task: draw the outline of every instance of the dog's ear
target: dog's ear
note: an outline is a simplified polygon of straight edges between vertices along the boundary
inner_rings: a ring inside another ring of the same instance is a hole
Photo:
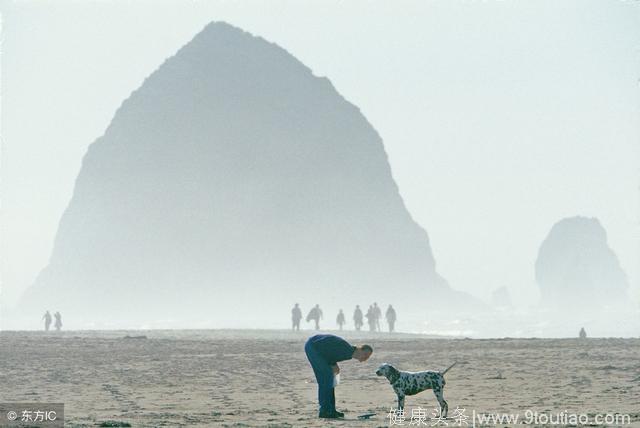
[[[400,376],[400,373],[396,368],[389,364],[388,366],[388,370],[389,376],[388,376],[390,383],[394,383]]]

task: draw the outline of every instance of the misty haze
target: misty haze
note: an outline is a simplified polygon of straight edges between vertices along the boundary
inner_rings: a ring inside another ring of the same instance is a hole
[[[391,406],[401,406],[400,373],[450,369],[444,391],[451,419],[457,406],[497,412],[568,408],[592,415],[618,412],[637,424],[640,366],[632,362],[640,347],[640,183],[639,74],[640,8],[635,4],[486,2],[481,4],[409,3],[403,5],[327,2],[327,9],[284,2],[273,23],[253,4],[167,2],[156,6],[146,2],[44,5],[2,4],[2,240],[0,312],[0,384],[17,385],[0,395],[4,402],[65,402],[66,421],[83,427],[111,421],[136,426],[178,425],[323,426],[322,419],[355,420],[356,412],[380,424]],[[304,341],[318,333],[336,334],[327,342],[350,355],[336,360]],[[409,394],[408,406],[443,406],[436,382],[431,393]],[[323,373],[325,363],[352,359],[343,366],[344,386]],[[22,384],[15,379],[22,366],[48,372],[45,381],[30,373]],[[385,379],[372,373],[382,362],[399,368]],[[73,390],[79,378],[87,381],[78,397]],[[274,398],[272,407],[260,402],[265,393]],[[559,395],[552,403],[545,401],[553,389]],[[597,386],[602,395],[583,393]],[[18,349],[38,349],[23,356]]]
[[[317,77],[284,49],[220,21],[207,26],[149,76],[119,107],[104,134],[91,144],[83,158],[71,200],[60,221],[49,261],[18,302],[19,313],[8,311],[11,322],[29,322],[50,306],[65,313],[74,328],[284,327],[287,312],[294,301],[308,308],[318,303],[333,312],[373,301],[395,305],[401,315],[398,327],[406,331],[487,336],[569,335],[584,324],[601,334],[630,335],[639,328],[638,305],[629,302],[627,276],[607,242],[606,232],[595,218],[592,227],[579,218],[559,222],[541,244],[534,275],[541,290],[541,303],[516,311],[510,296],[507,305],[494,306],[489,296],[478,296],[458,290],[438,273],[427,233],[408,212],[393,176],[381,138],[359,109],[341,96],[328,79]],[[609,316],[623,310],[635,319],[631,322]],[[594,302],[581,311],[574,305]]]

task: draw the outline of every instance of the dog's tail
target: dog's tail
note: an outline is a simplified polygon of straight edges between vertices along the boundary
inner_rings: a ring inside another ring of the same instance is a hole
[[[457,362],[454,362],[454,363],[445,369],[442,373],[442,375],[446,374],[447,372],[457,364]]]

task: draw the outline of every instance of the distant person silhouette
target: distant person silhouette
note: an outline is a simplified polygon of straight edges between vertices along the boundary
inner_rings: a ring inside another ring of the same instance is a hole
[[[389,327],[389,332],[394,332],[395,325],[396,319],[396,311],[390,304],[386,312],[385,317],[388,323]]]
[[[361,309],[360,309],[359,305],[356,305],[356,306],[353,317],[355,329],[360,332],[360,330],[363,325],[363,314]]]
[[[60,331],[62,326],[62,324],[61,315],[59,311],[56,311],[55,315],[54,313],[55,321],[54,326],[56,330],[56,331]]]
[[[300,308],[298,303],[295,303],[295,305],[291,312],[292,320],[292,329],[295,330],[299,331],[300,329],[300,322],[302,318],[302,312]]]
[[[315,329],[318,330],[320,329],[319,322],[323,317],[323,313],[318,304],[316,304],[311,310],[307,316],[306,320],[308,323],[311,319],[315,321]]]
[[[346,323],[344,314],[342,309],[340,309],[338,314],[337,317],[336,321],[339,326],[339,330],[343,330],[343,325]]]
[[[587,334],[583,326],[580,330],[579,334],[579,338],[581,339],[585,339],[587,338]]]
[[[374,330],[375,332],[376,324],[375,315],[374,311],[373,306],[370,305],[365,316],[367,318],[367,322],[369,326],[369,331],[373,332]]]
[[[52,317],[48,310],[45,313],[42,318],[45,322],[45,331],[47,331],[48,332],[50,328],[52,320]]]
[[[374,301],[373,311],[375,322],[375,324],[377,331],[381,331],[380,320],[381,316],[382,318],[382,313],[380,307]]]

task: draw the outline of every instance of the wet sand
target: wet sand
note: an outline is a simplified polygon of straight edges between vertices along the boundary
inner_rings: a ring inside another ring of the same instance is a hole
[[[344,332],[344,336],[353,343],[370,343],[375,352],[368,362],[360,363],[355,360],[341,363],[341,383],[336,390],[338,408],[346,413],[348,421],[317,420],[316,384],[303,351],[304,340],[314,332],[185,330],[181,331],[87,331],[54,333],[34,332],[0,332],[0,401],[64,401],[67,426],[96,426],[107,420],[127,422],[134,426],[318,427],[322,426],[387,427],[390,407],[396,407],[395,396],[388,382],[374,373],[379,364],[387,361],[404,370],[443,369],[455,361],[459,363],[446,376],[445,397],[449,404],[451,417],[456,407],[464,408],[470,426],[472,413],[518,413],[522,421],[527,411],[553,415],[563,412],[590,415],[591,423],[597,414],[629,414],[633,426],[640,426],[640,339],[495,339],[481,340],[430,338],[419,336]],[[407,398],[407,418],[403,425],[409,426],[411,410],[421,407],[430,414],[437,404],[432,391]],[[358,421],[355,416],[368,412],[377,413],[370,421]],[[127,336],[146,335],[147,339],[123,339]],[[448,426],[457,426],[459,421],[450,418]]]

